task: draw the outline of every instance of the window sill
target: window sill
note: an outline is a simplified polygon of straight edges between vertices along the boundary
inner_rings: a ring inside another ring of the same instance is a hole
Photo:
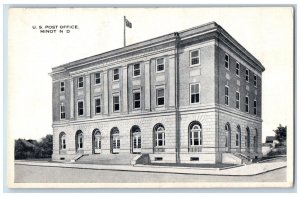
[[[201,66],[201,64],[196,64],[192,65],[190,64],[191,69],[193,67]]]

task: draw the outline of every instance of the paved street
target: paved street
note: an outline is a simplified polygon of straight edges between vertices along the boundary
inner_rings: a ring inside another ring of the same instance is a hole
[[[177,174],[167,173],[143,172],[121,171],[105,170],[87,169],[65,168],[57,167],[35,166],[20,165],[16,164],[15,167],[15,183],[88,183],[140,183],[163,182],[261,182],[279,182],[286,181],[286,167],[262,174],[253,176],[227,176],[205,175]]]

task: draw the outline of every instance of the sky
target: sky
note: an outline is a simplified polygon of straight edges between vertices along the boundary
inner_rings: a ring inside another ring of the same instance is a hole
[[[274,135],[273,131],[280,124],[288,126],[288,132],[293,130],[293,12],[291,8],[228,8],[104,8],[98,9],[94,8],[26,9],[13,9],[9,10],[8,45],[8,131],[11,138],[39,139],[48,134],[52,134],[52,81],[49,75],[52,68],[69,62],[118,48],[123,47],[123,15],[134,25],[132,29],[127,28],[127,44],[131,44],[166,34],[179,31],[213,21],[220,25],[263,64],[266,69],[263,73],[262,98],[263,140],[268,135]],[[64,26],[78,25],[78,29],[70,29],[69,33],[57,33],[40,33],[39,26],[59,27]],[[33,29],[34,25],[38,29]]]

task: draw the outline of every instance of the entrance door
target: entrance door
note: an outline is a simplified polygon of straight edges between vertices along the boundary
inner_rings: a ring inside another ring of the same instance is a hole
[[[141,132],[136,132],[134,133],[133,134],[132,146],[133,148],[132,152],[135,153],[140,153],[141,151]]]
[[[228,123],[225,125],[225,150],[226,152],[230,152],[231,148],[231,136],[230,127]]]
[[[113,143],[112,146],[112,153],[119,153],[120,149],[120,138],[119,134],[113,134],[112,143]]]
[[[100,154],[101,152],[101,136],[100,131],[96,131],[94,137],[94,153],[96,154]]]

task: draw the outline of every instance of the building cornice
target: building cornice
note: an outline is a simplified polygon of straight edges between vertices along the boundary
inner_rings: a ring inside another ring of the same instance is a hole
[[[231,36],[219,25],[215,22],[211,22],[200,26],[195,27],[185,30],[165,35],[144,41],[137,43],[121,48],[110,51],[89,57],[58,66],[53,68],[49,76],[59,73],[87,65],[98,63],[102,63],[103,66],[110,60],[120,58],[124,56],[136,55],[136,53],[147,52],[158,49],[155,47],[161,46],[165,44],[174,44],[175,48],[175,42],[179,40],[179,42],[184,41],[197,37],[206,37],[208,36],[220,40],[225,43],[229,43],[234,46],[237,50],[243,54],[257,66],[262,71],[266,70],[265,69],[260,62]]]

